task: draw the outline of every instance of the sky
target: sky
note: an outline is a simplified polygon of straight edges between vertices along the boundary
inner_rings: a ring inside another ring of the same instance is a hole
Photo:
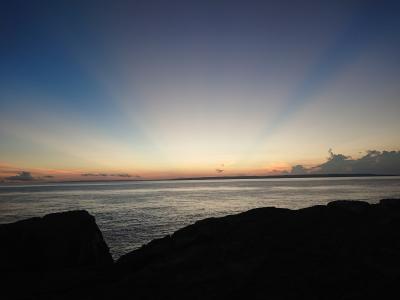
[[[39,180],[150,179],[194,176],[259,175],[322,171],[326,162],[346,161],[346,168],[330,169],[338,172],[362,170],[377,171],[369,167],[357,169],[354,161],[386,160],[386,166],[397,165],[399,169],[380,166],[380,173],[400,173],[400,1],[150,1],[17,1],[0,1],[0,180]]]

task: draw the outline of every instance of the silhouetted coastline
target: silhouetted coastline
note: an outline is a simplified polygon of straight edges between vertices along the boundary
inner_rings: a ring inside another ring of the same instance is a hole
[[[298,210],[283,209],[270,207],[255,209],[239,214],[201,220],[161,239],[157,239],[123,256],[114,263],[93,217],[85,211],[75,211],[48,215],[42,218],[33,218],[9,224],[0,225],[1,251],[1,272],[4,278],[3,299],[216,299],[387,299],[397,291],[400,275],[400,199],[386,199],[377,204],[355,201],[338,201]]]
[[[187,177],[168,179],[169,180],[219,180],[230,179],[228,180],[235,179],[285,179],[285,178],[289,179],[294,178],[292,179],[307,178],[337,178],[344,177],[342,178],[357,177],[381,177],[390,176],[388,177],[396,176],[400,176],[395,174],[304,174],[298,175],[289,174],[285,175],[263,175],[259,176],[255,175],[231,176],[218,176],[196,177]]]

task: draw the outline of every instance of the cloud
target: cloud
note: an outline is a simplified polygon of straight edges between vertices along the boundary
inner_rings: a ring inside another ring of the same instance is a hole
[[[36,179],[31,175],[31,173],[26,171],[22,171],[17,175],[4,178],[7,180],[18,181],[32,181]]]
[[[315,167],[307,168],[301,165],[292,166],[291,174],[357,174],[400,175],[400,151],[385,151],[369,150],[365,155],[358,159],[353,159],[349,156],[341,154],[336,154],[329,150],[330,155],[327,160],[327,161]]]
[[[35,178],[38,180],[43,180],[55,178],[54,177],[53,175],[42,175],[44,176],[39,176]]]
[[[129,178],[133,177],[140,178],[140,177],[139,175],[135,175],[133,176],[129,174],[124,173],[122,174],[110,174],[110,176],[123,177]]]
[[[364,173],[389,174],[400,174],[400,151],[383,151],[369,150],[367,154],[358,160],[354,161],[353,168],[353,172]]]
[[[219,173],[220,174],[224,172],[225,170],[225,163],[221,163],[221,165],[220,163],[216,169],[215,168],[216,173]]]
[[[329,151],[330,156],[325,163],[322,164],[314,168],[313,167],[312,173],[335,174],[341,173],[340,174],[352,173],[353,169],[352,167],[354,160],[352,160],[350,156],[348,156],[341,154],[334,154],[330,148]]]
[[[139,175],[133,175],[126,173],[118,173],[114,174],[102,173],[84,173],[80,175],[84,177],[113,177],[130,178],[141,178],[141,176]]]
[[[306,174],[308,173],[308,169],[306,168],[302,165],[297,165],[293,166],[290,173],[294,175],[301,175]]]
[[[81,174],[81,176],[88,177],[105,177],[109,175],[102,173],[83,173],[85,174]]]

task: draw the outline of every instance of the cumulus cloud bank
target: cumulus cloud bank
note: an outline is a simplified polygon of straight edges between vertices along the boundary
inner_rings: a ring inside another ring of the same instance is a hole
[[[292,166],[291,174],[297,175],[304,174],[355,174],[400,175],[400,151],[385,151],[369,150],[365,155],[358,159],[353,159],[349,156],[334,153],[330,150],[330,156],[326,162],[315,167],[307,168],[301,165]]]
[[[291,174],[296,175],[307,174],[308,170],[307,168],[306,168],[302,165],[296,165],[292,167]]]

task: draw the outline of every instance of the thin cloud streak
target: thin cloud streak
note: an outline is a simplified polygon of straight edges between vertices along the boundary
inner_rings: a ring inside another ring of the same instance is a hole
[[[142,176],[138,175],[132,175],[125,173],[119,173],[115,174],[111,173],[112,174],[106,173],[84,173],[79,176],[88,177],[113,177],[130,178],[139,178]]]
[[[30,174],[32,173],[25,171],[23,171],[18,174],[18,175],[6,177],[5,179],[7,180],[14,181],[32,181],[37,180]]]

